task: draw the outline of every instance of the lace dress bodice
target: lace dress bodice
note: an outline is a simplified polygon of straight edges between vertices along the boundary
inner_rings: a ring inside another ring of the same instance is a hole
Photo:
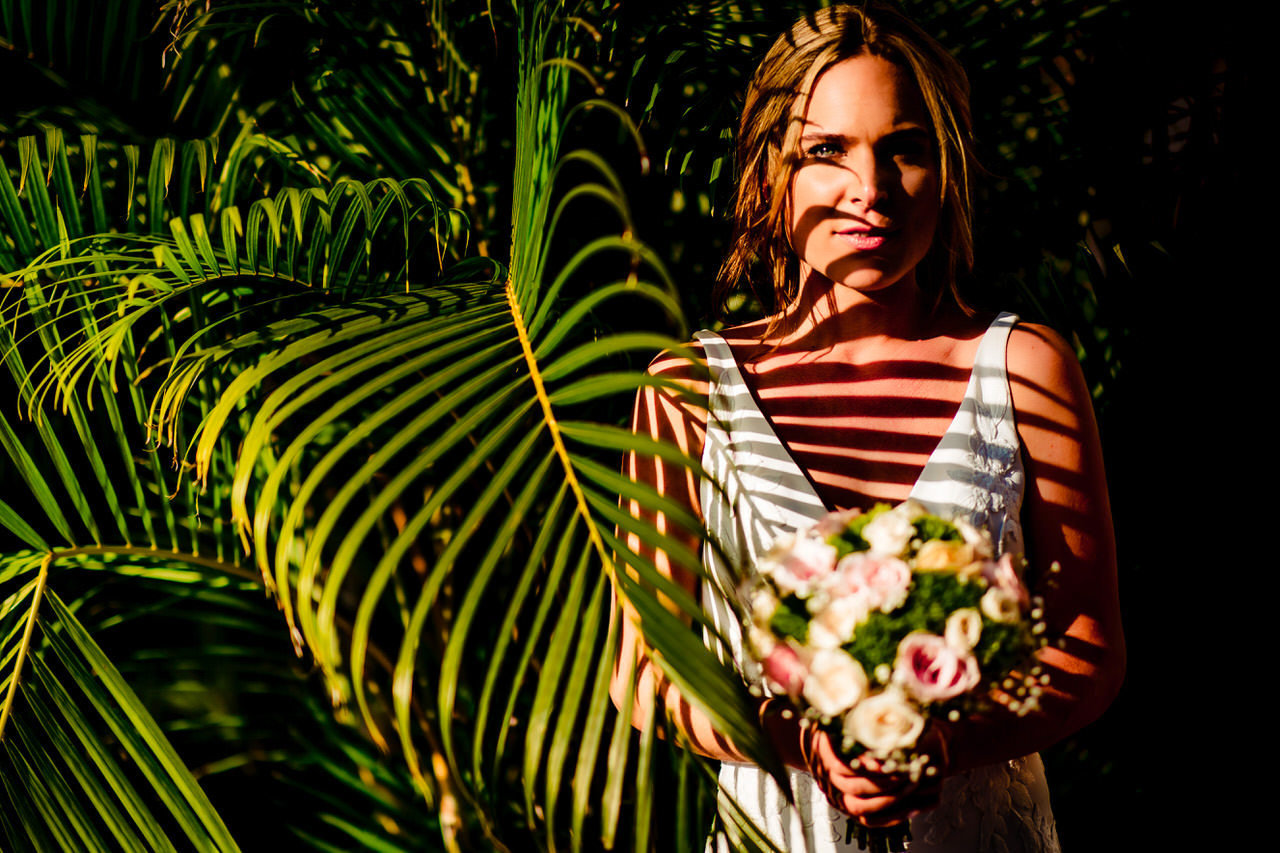
[[[754,566],[780,534],[809,526],[828,511],[804,473],[758,407],[726,342],[712,332],[695,335],[703,346],[711,376],[708,423],[702,461],[706,474],[699,492],[707,532],[735,567]],[[979,344],[966,393],[958,411],[910,493],[933,512],[949,516],[966,514],[975,526],[988,528],[1000,551],[1022,551],[1022,533],[1019,520],[1024,478],[1005,362],[1006,343],[1018,317],[1003,313],[992,323]],[[1050,853],[1058,848],[1041,761],[1037,755],[980,768],[946,780],[939,808],[913,819],[910,851],[994,851]],[[848,832],[848,817],[831,807],[811,776],[795,769],[789,774],[796,805],[789,805],[774,780],[754,765],[724,762],[720,774],[722,796],[731,796],[781,850],[820,853],[858,849]],[[726,645],[708,636],[708,643],[725,660],[731,660],[747,681],[767,692],[757,665],[745,656],[741,628],[732,602],[739,575],[710,545],[703,554],[711,578],[703,582],[703,604]],[[721,835],[718,849],[729,850],[731,842]]]

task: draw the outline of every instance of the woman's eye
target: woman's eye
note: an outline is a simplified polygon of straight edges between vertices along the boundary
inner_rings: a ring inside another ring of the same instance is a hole
[[[805,152],[807,157],[822,159],[832,158],[838,156],[842,153],[840,147],[834,143],[828,142],[821,142],[810,146]]]
[[[930,155],[930,146],[924,141],[903,141],[893,146],[890,152],[892,157],[903,162],[914,164],[926,161]]]

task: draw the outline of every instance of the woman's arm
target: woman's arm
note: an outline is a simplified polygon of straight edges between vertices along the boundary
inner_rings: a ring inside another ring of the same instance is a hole
[[[716,760],[743,762],[751,760],[713,726],[709,718],[685,698],[679,688],[664,677],[647,653],[633,607],[623,600],[620,648],[611,686],[611,697],[619,710],[630,705],[633,724],[640,727],[656,701],[655,714],[668,714],[692,750]],[[633,431],[638,435],[668,443],[696,460],[701,458],[706,431],[708,385],[705,364],[671,353],[663,353],[649,366],[649,374],[667,384],[648,385],[638,393],[633,418]],[[691,518],[701,518],[698,477],[686,467],[650,454],[631,452],[625,459],[626,472],[633,480],[647,485],[690,511]],[[784,700],[764,700],[758,707],[763,730],[785,765],[806,768],[804,733],[795,714],[779,712],[789,704]],[[663,551],[653,549],[634,536],[627,537],[628,549],[642,559],[651,560],[659,572],[674,581],[695,599],[701,597],[698,577]],[[699,560],[701,556],[702,530],[688,529],[659,511],[655,513],[633,501],[626,507],[631,514],[652,524],[660,533],[678,540]],[[632,661],[637,669],[633,687],[627,668]]]
[[[648,716],[651,704],[657,702],[656,714],[669,714],[692,749],[715,759],[737,761],[747,760],[726,737],[716,731],[707,716],[686,701],[678,687],[666,679],[648,655],[637,624],[638,616],[629,603],[623,600],[620,649],[610,693],[617,708],[631,707],[631,718],[638,727]],[[695,460],[701,456],[707,421],[705,368],[674,353],[663,353],[649,366],[649,375],[669,385],[647,385],[638,393],[633,418],[634,433],[676,447]],[[625,459],[626,472],[633,481],[645,484],[689,511],[691,517],[700,518],[698,478],[685,466],[656,456],[632,451]],[[653,549],[634,535],[627,536],[628,550],[641,560],[651,561],[657,570],[697,599],[699,594],[698,578],[665,551]],[[700,559],[702,531],[688,528],[663,512],[654,512],[632,500],[626,508],[631,515],[653,525],[662,534],[680,541],[688,552]],[[632,690],[628,669],[632,661],[636,669],[635,682]]]
[[[1007,712],[956,724],[951,739],[951,765],[957,770],[1024,755],[1049,746],[1097,718],[1113,700],[1124,676],[1125,652],[1119,608],[1114,534],[1100,445],[1090,397],[1076,355],[1060,336],[1043,326],[1019,324],[1010,335],[1007,362],[1027,481],[1021,518],[1027,542],[1028,571],[1045,600],[1045,617],[1050,644],[1038,656],[1051,681],[1040,699],[1041,710],[1020,719]],[[1047,571],[1056,562],[1058,571]]]

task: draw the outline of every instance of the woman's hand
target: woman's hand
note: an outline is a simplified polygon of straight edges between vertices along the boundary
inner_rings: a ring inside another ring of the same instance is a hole
[[[869,827],[888,826],[908,820],[912,815],[934,808],[938,803],[948,764],[946,739],[942,727],[931,725],[917,743],[915,752],[928,758],[926,767],[934,768],[934,773],[921,773],[914,782],[906,772],[884,772],[882,763],[866,755],[857,759],[855,768],[843,760],[827,733],[817,726],[803,727],[801,740],[806,769],[811,773],[833,806]]]

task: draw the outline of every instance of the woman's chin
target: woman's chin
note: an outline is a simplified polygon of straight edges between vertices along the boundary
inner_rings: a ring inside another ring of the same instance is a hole
[[[914,271],[892,271],[870,266],[830,276],[815,271],[813,283],[824,288],[833,288],[838,292],[850,292],[871,297],[892,295],[896,297],[916,291]]]

